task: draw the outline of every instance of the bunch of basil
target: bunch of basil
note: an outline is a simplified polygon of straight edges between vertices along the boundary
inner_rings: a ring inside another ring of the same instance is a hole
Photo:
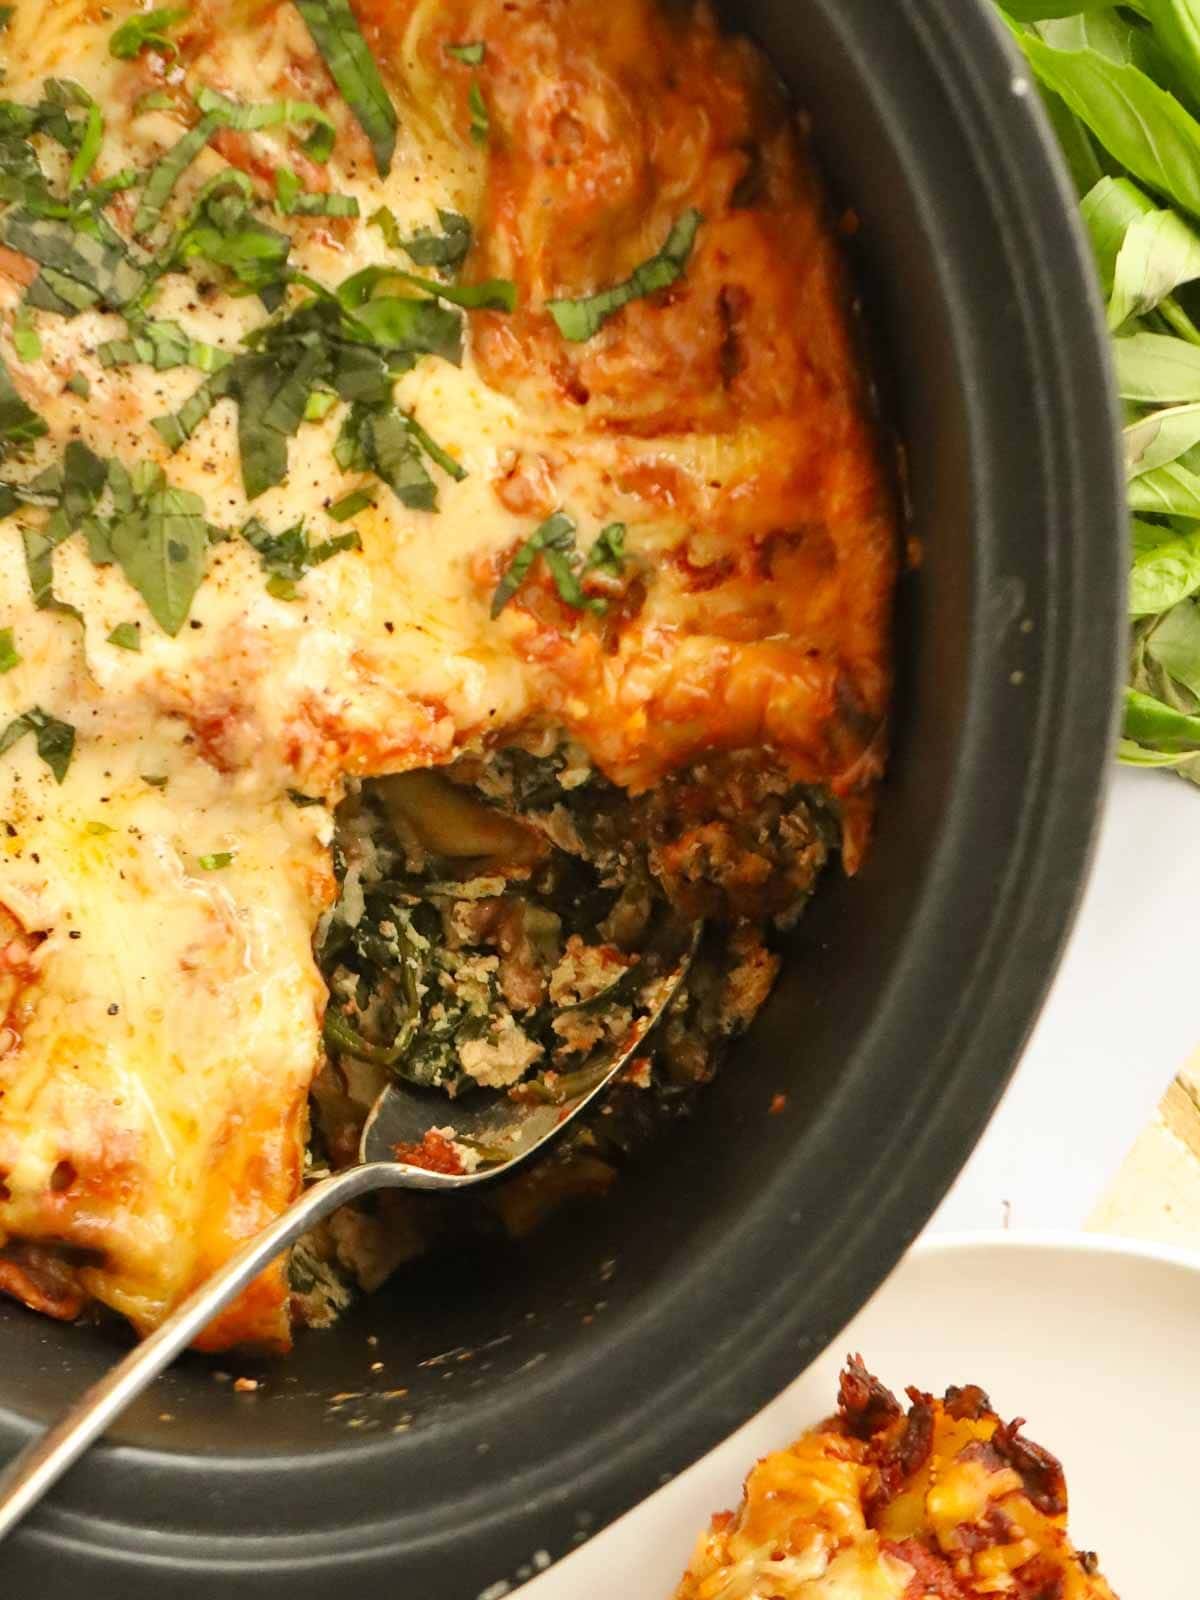
[[[1172,768],[1200,783],[1200,0],[1138,0],[1121,5],[1085,0],[1000,0],[1002,14],[1036,75],[1079,191],[1105,294],[1126,423],[1124,437],[1132,518],[1131,657],[1120,758],[1133,765]]]

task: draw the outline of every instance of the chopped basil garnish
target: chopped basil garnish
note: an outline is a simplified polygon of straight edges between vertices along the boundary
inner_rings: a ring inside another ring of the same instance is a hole
[[[563,337],[573,342],[581,342],[592,338],[613,314],[631,301],[670,286],[682,276],[686,268],[702,218],[698,210],[690,207],[675,223],[664,246],[656,255],[640,265],[629,278],[609,288],[586,297],[549,300],[546,308],[554,319]]]
[[[354,530],[314,545],[309,543],[303,520],[275,535],[257,518],[252,518],[241,529],[241,535],[259,555],[264,569],[269,575],[268,590],[274,597],[283,600],[297,599],[296,583],[310,570],[342,552],[360,548],[359,534]]]
[[[476,285],[454,285],[432,280],[395,268],[383,266],[371,266],[354,275],[342,285],[341,291],[353,297],[348,303],[368,300],[371,296],[385,291],[389,282],[408,285],[466,309],[491,309],[510,313],[515,310],[517,295],[515,283],[505,279],[492,279]]]
[[[21,206],[6,213],[0,226],[0,242],[37,262],[42,270],[27,292],[26,303],[70,317],[93,306],[118,310],[134,300],[145,286],[145,271],[130,258],[122,241],[109,230],[102,236],[85,231],[60,218],[40,216]]]
[[[359,489],[351,492],[329,506],[327,512],[330,518],[339,523],[350,520],[364,510],[372,507],[375,503],[371,495],[364,490]]]
[[[297,808],[307,808],[322,805],[326,802],[321,798],[307,795],[295,789],[290,789],[286,791],[288,797]]]
[[[433,511],[438,509],[437,487],[424,464],[424,454],[457,482],[467,477],[464,467],[440,447],[412,415],[390,406],[373,407],[360,403],[352,407],[342,426],[333,454],[344,471],[371,470],[393,490],[400,502],[410,509]]]
[[[90,398],[91,386],[87,377],[83,373],[73,373],[66,381],[64,388],[83,400]]]
[[[191,215],[171,250],[170,264],[183,265],[198,258],[227,269],[238,283],[259,294],[271,308],[282,298],[283,286],[292,241],[289,236],[260,221],[251,208],[252,187],[244,175],[230,169],[214,178],[199,195]]]
[[[450,274],[458,269],[469,251],[472,240],[472,229],[469,220],[457,213],[439,208],[437,214],[443,230],[441,234],[424,227],[408,238],[402,238],[395,216],[386,205],[372,213],[367,222],[380,228],[387,246],[392,249],[403,249],[416,265],[437,268]]]
[[[604,613],[607,604],[600,598],[587,596],[580,585],[579,576],[580,559],[575,544],[576,525],[570,517],[559,511],[548,519],[519,547],[494,594],[491,607],[491,617],[497,618],[525,580],[538,557],[542,558],[564,603],[576,609]]]
[[[281,167],[275,173],[276,205],[283,215],[342,217],[358,217],[359,205],[355,197],[342,194],[304,190],[297,176],[289,169]]]
[[[208,528],[203,501],[194,493],[168,486],[159,469],[155,486],[137,496],[133,510],[117,517],[108,533],[113,554],[132,586],[139,592],[156,621],[171,637],[177,634],[188,616],[193,599],[204,572],[208,543]]]
[[[7,367],[0,358],[0,458],[10,449],[18,448],[47,433],[47,425],[20,396],[13,383]]]
[[[471,116],[469,129],[472,140],[477,144],[487,145],[490,131],[490,121],[488,109],[478,79],[472,83],[469,93],[468,103]]]
[[[8,673],[20,664],[21,657],[15,646],[13,631],[11,627],[0,628],[0,674]]]
[[[213,871],[220,870],[230,865],[235,857],[237,851],[227,850],[202,855],[198,857],[198,866],[205,871]]]
[[[446,44],[445,49],[446,53],[453,58],[467,65],[478,66],[484,62],[486,55],[486,44],[480,41],[460,44]]]
[[[70,167],[68,179],[68,190],[73,193],[85,183],[97,159],[103,139],[104,123],[99,107],[93,100],[87,105],[84,133]]]
[[[40,359],[42,352],[41,340],[26,309],[22,308],[15,319],[12,332],[12,341],[14,349],[23,363],[30,363]]]
[[[213,134],[221,125],[220,119],[214,115],[204,117],[182,136],[151,170],[141,195],[133,226],[136,235],[145,235],[159,222],[164,208],[182,174],[203,149]]]
[[[116,626],[107,637],[108,642],[119,648],[134,652],[141,652],[141,641],[140,624],[136,622],[124,622]]]
[[[190,366],[206,373],[214,373],[226,367],[233,359],[231,354],[217,347],[190,338],[177,323],[165,321],[140,321],[131,323],[129,338],[104,342],[98,347],[97,354],[102,366],[110,367],[147,363],[157,370],[167,370],[183,366]]]
[[[75,744],[75,730],[71,725],[50,715],[35,706],[9,723],[0,736],[0,756],[5,753],[27,734],[34,733],[38,755],[50,770],[57,783],[61,785],[69,768]]]
[[[625,557],[626,524],[615,522],[604,527],[596,538],[588,553],[584,571],[601,570],[619,576]]]
[[[119,59],[133,59],[145,49],[150,49],[173,59],[178,55],[177,46],[166,37],[166,30],[184,20],[189,14],[185,8],[157,8],[130,17],[114,31],[109,40],[110,54]]]
[[[0,32],[6,31],[15,13],[15,5],[9,4],[5,5],[0,5]]]
[[[82,620],[77,608],[58,599],[53,589],[53,551],[70,536],[72,531],[61,513],[55,513],[43,529],[22,528],[22,541],[32,598],[37,609],[53,611]]]
[[[336,140],[336,126],[327,114],[314,102],[282,99],[259,104],[241,104],[206,86],[200,86],[195,95],[196,105],[204,115],[214,117],[221,126],[240,131],[254,131],[281,126],[311,125],[312,130],[303,143],[303,148],[310,158],[321,164],[328,160]]]
[[[384,177],[390,172],[398,124],[395,110],[348,0],[296,0],[296,5],[336,85],[371,144],[377,169]]]

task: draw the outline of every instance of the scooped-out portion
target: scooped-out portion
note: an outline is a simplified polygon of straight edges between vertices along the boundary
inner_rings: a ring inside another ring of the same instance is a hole
[[[477,1093],[567,1098],[628,1029],[654,928],[666,913],[707,929],[685,986],[604,1109],[543,1163],[470,1208],[461,1225],[525,1232],[563,1195],[602,1191],[660,1120],[681,1110],[767,996],[778,965],[773,931],[792,924],[832,855],[854,873],[867,850],[886,743],[897,532],[838,236],[796,119],[759,54],[684,0],[198,0],[188,11],[16,0],[0,30],[0,1127],[0,1289],[60,1319],[109,1308],[144,1333],[319,1173],[352,1160],[366,1109],[392,1074],[446,1095],[438,1162],[477,1160],[454,1136],[454,1101]],[[429,1211],[388,1195],[337,1216],[231,1305],[200,1342],[280,1350],[439,1237]]]

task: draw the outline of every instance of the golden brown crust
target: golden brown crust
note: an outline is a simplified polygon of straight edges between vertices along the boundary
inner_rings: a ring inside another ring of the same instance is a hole
[[[839,1409],[834,1417],[789,1448],[761,1460],[749,1474],[739,1511],[718,1514],[698,1544],[675,1600],[964,1600],[1003,1593],[1015,1600],[1115,1600],[1092,1556],[1076,1551],[1067,1536],[1065,1483],[1059,1462],[993,1413],[981,1389],[950,1389],[944,1401],[910,1388],[908,1411],[852,1357],[842,1378]]]

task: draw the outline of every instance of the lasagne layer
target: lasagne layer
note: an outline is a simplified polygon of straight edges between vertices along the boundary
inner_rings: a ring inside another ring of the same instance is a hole
[[[0,353],[7,374],[0,501],[0,1287],[59,1317],[95,1299],[150,1330],[192,1285],[295,1196],[303,1180],[308,1086],[321,1064],[324,991],[311,950],[315,925],[333,898],[331,812],[352,780],[453,763],[556,729],[607,779],[637,796],[696,764],[749,752],[784,785],[810,785],[837,814],[850,870],[862,854],[884,743],[895,526],[871,434],[834,235],[796,129],[754,51],[720,34],[706,8],[623,0],[202,0],[166,21],[84,0],[19,0],[0,40],[8,121],[0,125]],[[288,1290],[274,1268],[207,1334],[208,1345],[289,1343]],[[686,790],[689,820],[665,869],[684,880],[730,828]],[[746,879],[751,914],[774,909]]]

